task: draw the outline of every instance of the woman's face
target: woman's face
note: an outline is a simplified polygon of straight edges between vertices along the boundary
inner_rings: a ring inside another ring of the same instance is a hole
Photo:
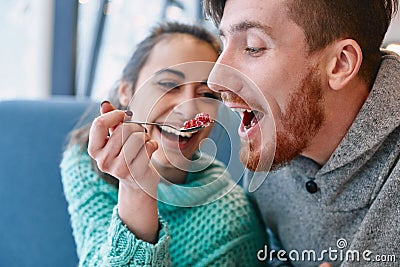
[[[191,119],[200,112],[207,112],[212,119],[216,117],[219,95],[208,88],[207,83],[208,76],[218,55],[209,44],[186,34],[172,34],[155,45],[151,52],[147,61],[139,73],[134,95],[128,106],[134,113],[132,120],[172,124],[178,128],[182,127],[184,122]],[[158,142],[159,147],[152,157],[152,162],[160,173],[166,178],[176,175],[175,171],[180,172],[187,167],[189,161],[203,139],[209,135],[212,127],[207,127],[196,133],[185,136],[179,135],[179,132],[168,132],[156,126],[146,126],[151,138]],[[132,90],[120,90],[121,94],[120,100],[129,99],[125,96],[130,94]]]

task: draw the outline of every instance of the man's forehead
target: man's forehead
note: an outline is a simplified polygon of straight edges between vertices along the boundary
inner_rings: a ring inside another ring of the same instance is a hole
[[[228,0],[226,3],[221,21],[219,26],[220,34],[222,35],[246,31],[254,28],[262,31],[267,34],[271,34],[273,24],[278,20],[282,20],[283,18],[288,16],[282,11],[286,10],[286,1],[278,0]]]

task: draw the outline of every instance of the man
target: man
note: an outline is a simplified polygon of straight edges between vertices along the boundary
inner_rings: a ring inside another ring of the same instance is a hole
[[[241,159],[251,171],[267,171],[272,163],[272,170],[265,181],[254,193],[265,223],[279,236],[287,256],[295,266],[314,266],[327,260],[334,266],[391,266],[400,260],[400,63],[398,55],[385,53],[379,49],[389,24],[398,7],[398,0],[370,0],[366,1],[330,0],[204,0],[205,14],[212,18],[219,28],[224,48],[209,79],[209,85],[213,90],[221,92],[226,105],[242,112],[242,124],[239,129],[242,142]],[[274,152],[269,135],[271,114],[275,122],[276,132],[275,155],[270,165],[268,155]],[[247,79],[251,80],[262,94],[258,93]]]

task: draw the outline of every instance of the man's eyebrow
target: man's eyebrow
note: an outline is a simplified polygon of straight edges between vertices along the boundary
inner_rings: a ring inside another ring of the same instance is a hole
[[[246,31],[250,29],[254,28],[258,29],[262,31],[266,34],[271,36],[272,28],[259,22],[255,21],[245,20],[247,21],[243,21],[237,24],[231,25],[228,31],[229,33],[242,32]],[[225,36],[225,34],[223,30],[221,29],[219,29],[219,35],[221,36]]]
[[[183,79],[185,78],[185,74],[183,72],[169,68],[166,68],[162,69],[156,72],[155,75],[157,75],[167,72],[167,73],[171,73],[178,76]]]

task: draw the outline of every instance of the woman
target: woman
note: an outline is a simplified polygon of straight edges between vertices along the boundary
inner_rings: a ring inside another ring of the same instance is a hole
[[[263,249],[266,242],[264,230],[244,192],[231,181],[223,165],[198,153],[199,143],[208,136],[212,127],[207,127],[193,134],[179,136],[179,132],[169,131],[164,127],[146,126],[146,130],[133,123],[124,123],[128,120],[169,123],[179,127],[199,113],[206,111],[214,119],[217,111],[216,101],[220,96],[207,87],[206,81],[212,66],[209,62],[215,62],[220,48],[213,36],[200,27],[173,23],[166,23],[154,28],[148,37],[140,43],[126,67],[116,93],[117,98],[113,105],[106,101],[101,104],[101,116],[95,119],[92,125],[74,133],[70,146],[65,152],[61,167],[64,188],[81,266],[103,265],[121,266],[255,266],[261,263],[257,260],[257,251]]]

